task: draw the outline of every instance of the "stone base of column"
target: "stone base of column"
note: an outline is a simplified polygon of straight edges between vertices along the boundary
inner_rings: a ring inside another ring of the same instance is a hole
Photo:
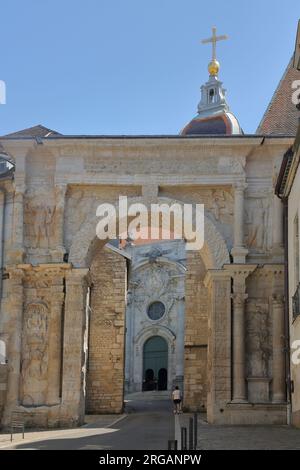
[[[233,262],[236,264],[241,264],[245,263],[246,259],[246,255],[247,256],[249,252],[246,248],[242,247],[235,247],[231,249],[231,254],[233,258]]]
[[[21,264],[24,262],[25,258],[25,251],[23,247],[15,247],[7,252],[7,264]]]
[[[64,260],[64,256],[66,252],[66,249],[62,246],[60,246],[53,250],[50,250],[51,260],[53,262],[58,263],[62,263]]]
[[[282,393],[278,394],[273,394],[272,403],[277,404],[281,404],[286,403],[286,395]]]
[[[249,402],[254,403],[267,403],[270,401],[269,396],[270,392],[269,390],[270,386],[271,378],[267,377],[249,377],[247,378],[248,386],[248,392]]]
[[[247,401],[249,400],[236,398],[232,400],[231,403],[234,404],[245,404],[249,402]]]

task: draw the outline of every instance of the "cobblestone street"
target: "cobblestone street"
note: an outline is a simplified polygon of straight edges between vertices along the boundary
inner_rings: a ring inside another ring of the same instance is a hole
[[[205,416],[201,414],[198,418],[198,450],[300,450],[300,430],[289,426],[222,426],[210,425],[205,422]],[[189,418],[193,415],[185,414],[179,417],[180,425],[189,428]],[[180,430],[177,429],[176,439],[180,434]]]

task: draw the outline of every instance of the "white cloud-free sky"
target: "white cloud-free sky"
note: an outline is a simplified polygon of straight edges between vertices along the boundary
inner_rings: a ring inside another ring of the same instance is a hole
[[[7,89],[7,103],[0,106],[0,135],[40,123],[66,134],[177,134],[187,121],[195,115],[200,95],[200,85],[208,79],[207,66],[211,53],[210,46],[201,44],[201,39],[211,36],[211,27],[216,24],[218,34],[228,34],[229,40],[218,44],[217,55],[221,65],[220,78],[225,86],[229,103],[246,133],[254,132],[293,52],[298,18],[300,14],[300,0],[226,0],[150,0],[1,0],[0,7],[1,20],[0,37],[0,79],[5,81]]]

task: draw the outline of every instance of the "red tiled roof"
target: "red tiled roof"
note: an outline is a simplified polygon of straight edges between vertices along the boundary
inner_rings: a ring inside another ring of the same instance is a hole
[[[42,125],[38,125],[33,127],[32,127],[12,133],[6,135],[3,137],[21,137],[19,138],[26,137],[46,137],[54,135],[61,135],[61,134]]]
[[[292,89],[292,83],[296,80],[300,80],[300,72],[293,68],[293,61],[291,60],[288,65],[281,80],[261,121],[256,132],[257,134],[276,135],[284,134],[285,135],[295,136],[297,132],[299,116],[299,112],[292,100],[292,95],[295,90]]]

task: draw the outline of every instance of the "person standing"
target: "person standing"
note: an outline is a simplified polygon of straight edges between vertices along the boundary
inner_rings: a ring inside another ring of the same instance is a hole
[[[172,393],[172,397],[174,406],[174,414],[178,414],[181,413],[181,408],[182,396],[181,391],[177,385]]]

